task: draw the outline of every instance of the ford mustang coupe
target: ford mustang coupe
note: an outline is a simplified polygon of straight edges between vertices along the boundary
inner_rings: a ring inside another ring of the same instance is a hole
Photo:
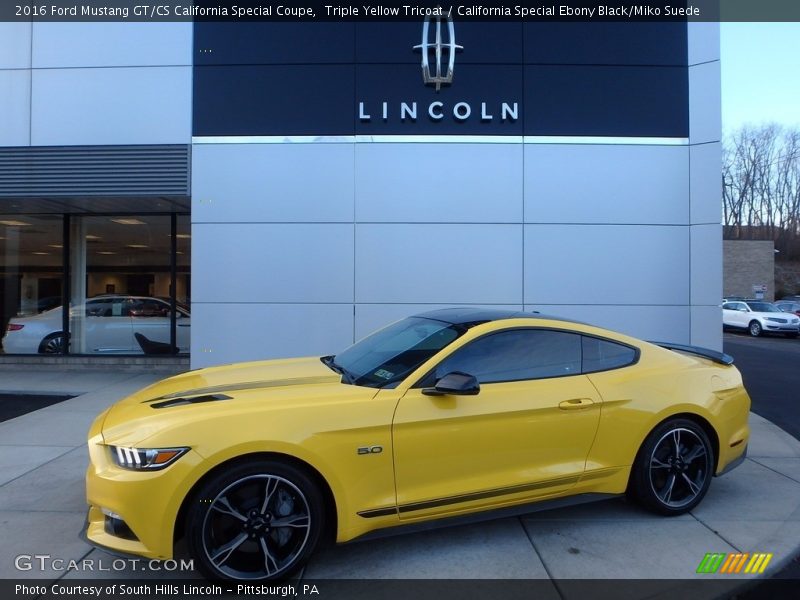
[[[209,578],[253,581],[285,578],[302,566],[323,539],[347,541],[377,530],[500,509],[503,514],[627,493],[651,510],[664,515],[681,515],[699,504],[713,479],[742,462],[746,454],[750,400],[730,356],[701,348],[653,344],[593,326],[529,313],[493,310],[447,309],[420,314],[392,324],[334,356],[253,362],[196,370],[154,384],[117,403],[98,417],[89,431],[90,464],[87,475],[88,519],[86,536],[91,543],[115,552],[159,559],[172,558],[175,542],[183,537],[196,566]]]

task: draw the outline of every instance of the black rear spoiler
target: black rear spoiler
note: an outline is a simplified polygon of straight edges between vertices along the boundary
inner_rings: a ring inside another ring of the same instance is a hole
[[[733,357],[727,354],[702,347],[669,343],[657,342],[650,342],[666,349],[693,354],[713,361],[719,364],[728,365],[732,365],[734,361]]]

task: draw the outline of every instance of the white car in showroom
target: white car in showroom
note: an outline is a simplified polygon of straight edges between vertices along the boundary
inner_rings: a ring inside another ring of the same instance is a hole
[[[792,314],[783,312],[772,303],[764,301],[745,300],[747,301],[732,301],[724,302],[722,306],[723,318],[723,328],[734,328],[747,330],[755,338],[763,333],[780,333],[790,337],[797,337],[800,332],[800,317]]]
[[[83,311],[76,307],[70,308],[71,354],[171,354],[170,339],[170,302],[161,298],[120,295],[103,295],[86,300]],[[62,352],[64,340],[61,305],[36,315],[11,318],[2,344],[6,354],[46,354]],[[190,313],[187,306],[178,303],[176,315],[176,343],[179,352],[189,352]]]

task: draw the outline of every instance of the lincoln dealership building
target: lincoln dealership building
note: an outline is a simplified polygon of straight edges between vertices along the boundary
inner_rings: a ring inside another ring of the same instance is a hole
[[[0,320],[9,354],[11,335],[27,336],[16,349],[22,353],[127,354],[164,350],[190,352],[192,367],[251,359],[336,352],[381,325],[416,312],[444,306],[488,306],[541,311],[613,328],[643,338],[721,348],[720,105],[719,27],[716,23],[476,22],[454,18],[386,22],[0,23]]]

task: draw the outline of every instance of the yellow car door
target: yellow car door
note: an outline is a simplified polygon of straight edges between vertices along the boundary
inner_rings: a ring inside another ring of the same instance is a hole
[[[489,333],[453,351],[399,400],[393,424],[393,440],[398,508],[401,520],[440,514],[457,513],[492,506],[500,507],[557,494],[573,487],[584,471],[586,459],[599,423],[601,398],[586,376],[581,374],[581,336],[573,333],[533,328],[518,328]],[[476,395],[448,394],[430,395],[432,386],[452,371],[477,377],[481,389]]]

